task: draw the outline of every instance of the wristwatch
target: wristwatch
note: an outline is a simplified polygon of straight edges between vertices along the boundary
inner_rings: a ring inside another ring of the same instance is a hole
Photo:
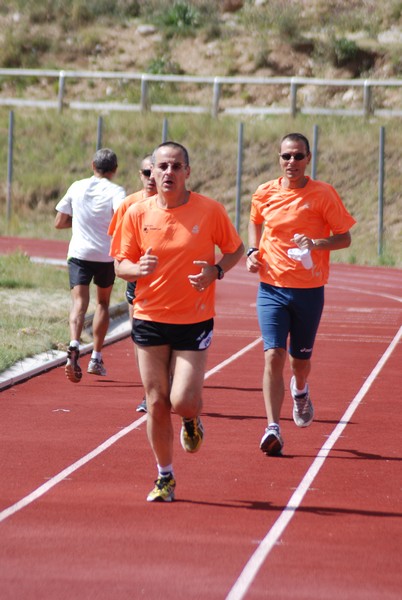
[[[220,280],[222,280],[225,274],[223,269],[222,268],[219,264],[215,264],[214,266],[217,270],[218,271],[218,275],[217,279]]]
[[[247,251],[246,256],[249,257],[252,253],[257,252],[258,252],[259,248],[254,247],[250,247]]]

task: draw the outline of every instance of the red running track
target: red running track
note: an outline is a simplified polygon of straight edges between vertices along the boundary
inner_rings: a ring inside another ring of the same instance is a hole
[[[218,313],[205,386],[203,420],[207,436],[199,454],[184,454],[179,441],[180,422],[176,416],[175,467],[178,501],[165,506],[144,501],[157,473],[145,433],[145,418],[134,411],[142,393],[129,338],[106,347],[104,357],[108,372],[106,379],[86,376],[78,386],[67,382],[60,367],[3,391],[0,397],[1,424],[0,533],[0,587],[2,600],[76,599],[238,599],[243,598],[388,600],[401,598],[402,580],[400,562],[402,543],[401,461],[402,449],[399,375],[402,362],[402,272],[395,269],[334,265],[326,293],[326,306],[317,340],[310,383],[317,416],[310,428],[299,429],[292,423],[290,394],[287,390],[282,423],[285,445],[283,458],[264,457],[258,446],[266,424],[261,389],[263,358],[255,312],[256,279],[240,265],[228,274],[218,289]]]
[[[60,240],[44,240],[36,238],[22,238],[6,236],[0,236],[0,254],[7,254],[18,251],[26,254],[34,258],[62,259],[66,259],[69,242]]]

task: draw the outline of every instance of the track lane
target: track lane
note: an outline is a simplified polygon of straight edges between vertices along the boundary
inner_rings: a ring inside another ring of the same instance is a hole
[[[339,302],[338,291],[328,286],[327,303],[317,342],[317,362],[312,375],[312,389],[316,390],[317,419],[313,427],[303,431],[294,428],[288,394],[283,424],[286,458],[269,460],[257,450],[265,420],[261,396],[262,351],[259,345],[206,380],[204,415],[207,436],[201,453],[192,458],[179,451],[177,419],[175,468],[178,481],[178,502],[171,506],[149,506],[144,501],[154,469],[143,428],[131,433],[31,506],[1,524],[7,551],[0,578],[8,599],[25,590],[30,597],[69,598],[87,598],[95,593],[98,598],[122,597],[185,598],[196,590],[199,598],[225,598],[257,546],[275,522],[324,441],[389,342],[400,314],[379,325],[396,306],[392,299],[383,299],[371,308],[371,295],[360,293]],[[134,396],[142,392],[134,368],[106,381],[87,381],[80,398],[71,398],[71,384],[64,383],[62,369],[56,369],[36,405],[41,417],[28,410],[39,389],[10,398],[9,418],[31,420],[32,445],[21,449],[15,463],[8,469],[16,493],[44,477],[43,473],[69,460],[105,437],[105,432],[126,425],[135,407]],[[345,476],[345,454],[360,464],[379,462],[369,458],[360,434],[371,430],[371,418],[360,420],[345,429],[353,434],[353,445],[347,444],[322,470],[322,495],[317,499],[313,490],[307,494],[291,526],[266,560],[248,592],[249,597],[264,597],[271,590],[279,597],[332,597],[320,594],[336,589],[340,576],[326,565],[319,551],[322,536],[329,556],[331,551],[345,573],[343,591],[358,592],[352,575],[364,571],[364,567],[351,561],[340,532],[333,547],[326,534],[329,518],[338,522],[340,514],[346,521],[361,516],[356,507],[346,505],[341,493]],[[239,268],[226,282],[219,293],[220,310],[208,369],[259,337],[254,311],[255,287]],[[131,349],[127,340],[108,348],[107,366],[126,365]],[[376,539],[378,519],[369,505],[367,517],[369,524],[363,550]],[[371,310],[368,327],[364,319],[346,319],[342,326],[341,314],[358,316],[360,307]],[[314,579],[300,558],[311,556],[320,562],[313,569]],[[390,543],[381,549],[392,566],[388,574],[395,579]],[[65,426],[45,425],[50,412]],[[52,412],[54,407],[63,409],[69,399],[74,413]],[[398,295],[398,285],[393,285],[386,274],[389,295]],[[21,431],[14,448],[22,445],[27,431]],[[389,505],[396,504],[395,490],[389,491]],[[389,581],[382,596],[392,598]],[[394,470],[397,461],[391,461],[386,480]],[[349,468],[346,474],[355,482],[355,470]],[[0,483],[0,501],[8,493]],[[370,582],[374,577],[369,567],[365,573]],[[370,471],[367,478],[372,487],[374,473]],[[392,516],[384,517],[386,529]],[[351,495],[350,504],[361,501]],[[61,420],[73,416],[73,423]],[[43,459],[37,448],[43,446]],[[370,326],[376,333],[370,338]]]

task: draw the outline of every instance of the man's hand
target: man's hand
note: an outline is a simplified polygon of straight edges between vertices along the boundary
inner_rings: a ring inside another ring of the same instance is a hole
[[[140,259],[138,263],[139,265],[139,272],[140,270],[139,276],[144,277],[153,273],[157,267],[158,263],[158,257],[151,254],[153,248],[149,247],[144,254]]]
[[[192,287],[198,291],[202,292],[212,283],[217,279],[218,272],[214,265],[210,265],[207,261],[193,261],[193,264],[201,266],[202,268],[200,273],[196,275],[189,275],[188,278]]]
[[[246,263],[246,267],[249,272],[254,273],[258,272],[259,270],[263,265],[263,264],[259,259],[259,252],[255,251],[247,258]]]

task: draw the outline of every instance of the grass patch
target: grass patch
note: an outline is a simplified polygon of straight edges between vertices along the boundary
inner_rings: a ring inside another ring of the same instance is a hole
[[[69,340],[68,318],[70,307],[70,296],[67,269],[32,263],[25,254],[16,253],[0,257],[0,303],[2,307],[0,318],[0,327],[2,334],[2,342],[0,346],[0,373],[19,360],[50,350],[65,350]],[[121,280],[117,280],[112,295],[112,303],[116,304],[124,301],[125,283]],[[91,341],[89,334],[84,332],[82,340],[87,343]],[[88,313],[94,312],[95,305],[92,298]],[[95,290],[91,289],[91,296],[94,297]]]

